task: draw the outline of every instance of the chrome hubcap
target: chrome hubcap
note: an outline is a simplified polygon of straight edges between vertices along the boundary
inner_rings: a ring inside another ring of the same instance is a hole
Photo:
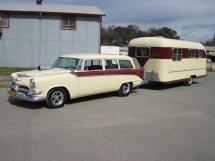
[[[51,98],[51,102],[55,105],[57,106],[62,104],[64,100],[64,96],[62,92],[60,91],[56,91],[52,94]]]
[[[122,88],[123,93],[127,94],[128,92],[129,94],[130,88],[130,84],[129,83],[125,83]]]

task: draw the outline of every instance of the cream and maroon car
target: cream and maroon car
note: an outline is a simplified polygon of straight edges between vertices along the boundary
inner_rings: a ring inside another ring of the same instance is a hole
[[[143,75],[144,73],[142,69],[136,69],[133,62],[131,57],[119,55],[97,54],[72,54],[70,55],[63,55],[58,58],[50,69],[40,69],[28,71],[13,73],[10,76],[10,83],[8,87],[8,92],[10,97],[14,97],[19,99],[28,101],[32,102],[45,101],[48,107],[55,108],[62,107],[67,100],[85,96],[108,92],[117,91],[119,96],[128,96],[132,88],[140,85],[143,81]]]

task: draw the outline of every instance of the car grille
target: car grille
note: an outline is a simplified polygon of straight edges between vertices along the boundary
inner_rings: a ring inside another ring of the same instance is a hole
[[[19,86],[18,89],[19,92],[23,93],[28,94],[30,91],[29,87],[23,86]]]

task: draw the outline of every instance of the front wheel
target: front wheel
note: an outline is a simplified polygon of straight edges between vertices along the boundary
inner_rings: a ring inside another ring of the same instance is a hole
[[[191,77],[189,78],[185,81],[185,83],[188,87],[189,86],[193,83],[193,78]]]
[[[67,97],[65,90],[61,88],[55,88],[53,89],[52,89],[48,92],[46,100],[46,103],[47,107],[52,108],[56,108],[63,107],[66,101]]]
[[[120,97],[127,96],[130,94],[131,90],[131,84],[129,83],[123,83],[118,91],[118,94]]]

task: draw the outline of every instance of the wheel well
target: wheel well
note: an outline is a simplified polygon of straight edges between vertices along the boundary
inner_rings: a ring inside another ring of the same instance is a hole
[[[129,82],[131,86],[132,89],[133,86],[133,82]]]
[[[196,75],[193,75],[190,77],[195,78],[196,78]]]
[[[132,86],[131,87],[133,86],[133,82],[122,82],[121,85],[126,84],[124,83],[128,83]]]

